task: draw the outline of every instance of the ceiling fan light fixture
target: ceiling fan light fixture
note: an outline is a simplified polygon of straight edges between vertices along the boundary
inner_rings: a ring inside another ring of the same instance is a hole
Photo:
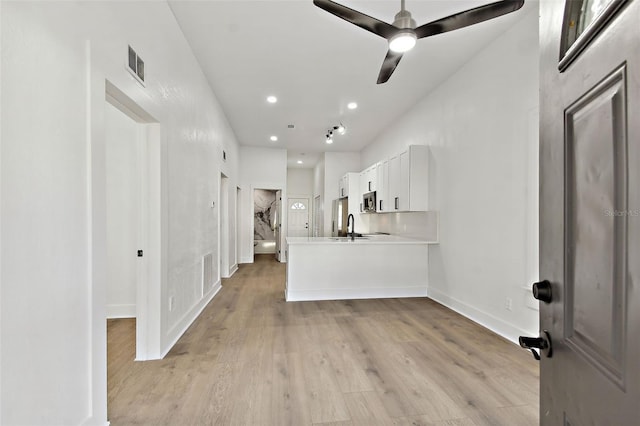
[[[417,37],[414,31],[410,29],[406,30],[402,30],[389,39],[389,49],[394,52],[398,53],[402,53],[406,52],[410,50],[416,45]]]

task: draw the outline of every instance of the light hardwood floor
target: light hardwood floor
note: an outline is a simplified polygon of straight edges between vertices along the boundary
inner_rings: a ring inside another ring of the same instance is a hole
[[[108,320],[108,409],[111,425],[322,425],[326,426],[421,425],[538,425],[538,366],[531,354],[446,308],[426,298],[286,303],[283,299],[285,267],[266,255],[260,255],[254,264],[242,265],[233,278],[223,281],[223,288],[165,358],[159,361],[135,362],[135,320]]]

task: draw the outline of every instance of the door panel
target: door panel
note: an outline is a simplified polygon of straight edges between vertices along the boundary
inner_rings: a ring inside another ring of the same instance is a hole
[[[284,257],[281,251],[281,242],[282,234],[281,236],[282,220],[282,191],[278,190],[276,193],[276,211],[274,223],[275,245],[276,243],[275,252],[275,256],[278,261],[283,261]]]
[[[309,198],[290,198],[288,201],[288,224],[287,235],[291,237],[305,237],[309,236],[309,216],[310,212],[309,205]]]
[[[625,67],[621,67],[565,111],[566,152],[566,236],[565,240],[566,266],[566,310],[565,335],[568,345],[585,359],[621,386],[623,378],[623,343],[626,339],[623,317],[625,302],[626,217],[617,215],[616,211],[627,211],[627,178],[626,103],[624,90],[626,86]]]
[[[563,1],[540,2],[541,71],[540,112],[540,277],[552,283],[552,303],[540,303],[540,329],[549,331],[553,347],[553,356],[541,358],[541,425],[635,425],[640,415],[640,344],[636,336],[640,335],[640,293],[633,287],[640,279],[640,160],[640,81],[637,77],[640,72],[640,32],[636,29],[640,18],[640,1],[614,2],[618,3],[615,16],[608,16],[606,21],[593,16],[588,20],[598,24],[597,32],[587,27],[583,32],[591,37],[560,71],[558,62],[563,53],[562,28],[565,17],[570,15]],[[573,10],[578,2],[567,2]]]

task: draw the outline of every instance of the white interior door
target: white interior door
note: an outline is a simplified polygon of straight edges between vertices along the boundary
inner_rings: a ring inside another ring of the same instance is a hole
[[[640,33],[640,1],[541,1],[540,209],[540,277],[548,282],[537,283],[541,331],[547,331],[551,346],[541,352],[541,425],[638,425],[640,414],[640,295],[637,285],[640,281],[640,166]],[[531,342],[537,345],[548,346],[544,341]]]
[[[282,191],[278,190],[276,193],[276,210],[274,226],[275,240],[275,251],[276,259],[280,261],[282,260],[281,249],[281,239],[282,235],[281,231],[282,227],[281,225],[282,217]]]
[[[308,198],[289,198],[287,205],[288,205],[288,226],[287,235],[293,237],[305,237],[309,236],[310,207]]]
[[[313,237],[317,237],[321,236],[322,231],[321,230],[321,226],[323,219],[320,200],[320,196],[316,196],[314,199],[313,216]]]

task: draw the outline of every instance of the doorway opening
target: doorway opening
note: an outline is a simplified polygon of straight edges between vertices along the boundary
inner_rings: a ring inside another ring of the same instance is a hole
[[[106,237],[105,245],[107,261],[107,318],[135,318],[135,360],[160,359],[161,232],[160,124],[156,120],[112,83],[105,81],[105,198],[106,204],[104,213]]]
[[[236,186],[236,196],[234,202],[235,222],[234,227],[235,231],[234,246],[234,250],[235,256],[233,264],[231,268],[230,275],[234,274],[238,269],[238,265],[240,261],[240,234],[241,236],[240,227],[242,222],[240,212],[239,206],[241,198],[241,188]]]
[[[220,228],[218,233],[219,237],[219,254],[219,269],[221,278],[228,278],[230,275],[230,264],[229,259],[230,255],[229,246],[229,240],[230,234],[229,230],[230,226],[229,219],[229,178],[221,172],[220,181],[220,193],[219,209],[220,219],[219,224]]]
[[[278,223],[277,210],[277,205],[278,191],[270,189],[254,189],[253,196],[253,237],[254,255],[259,254],[276,254],[276,228]]]
[[[268,187],[252,187],[252,213],[251,228],[253,247],[252,258],[255,262],[255,254],[265,254],[274,255],[278,261],[283,261],[283,255],[281,251],[282,229],[282,221],[286,219],[286,213],[282,209],[282,188]]]

